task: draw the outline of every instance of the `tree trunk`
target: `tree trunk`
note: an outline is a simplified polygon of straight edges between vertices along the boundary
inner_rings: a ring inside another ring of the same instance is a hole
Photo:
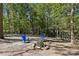
[[[4,4],[0,3],[0,38],[3,39],[3,5]]]
[[[73,4],[72,3],[71,14],[71,21],[70,19],[71,27],[71,42],[73,45],[74,41],[74,24],[73,20],[74,12]]]

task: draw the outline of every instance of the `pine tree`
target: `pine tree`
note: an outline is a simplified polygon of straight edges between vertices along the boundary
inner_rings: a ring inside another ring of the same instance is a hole
[[[3,4],[0,4],[0,38],[3,39]]]

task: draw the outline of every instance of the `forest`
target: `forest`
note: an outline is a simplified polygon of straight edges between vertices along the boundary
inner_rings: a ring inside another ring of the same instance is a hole
[[[69,22],[70,24],[70,19],[68,18],[71,18],[71,16],[70,16],[67,14],[71,12],[71,5],[69,4],[3,4],[4,8],[3,6],[3,15],[4,29],[4,33],[20,33],[25,32],[29,34],[30,33],[34,34],[38,34],[40,32],[46,32],[44,33],[48,34],[47,32],[51,29],[57,29],[69,31],[70,27],[68,26],[70,26]],[[78,20],[78,8],[75,8],[79,6],[77,4],[75,7],[74,5],[75,10],[74,13],[74,18],[77,18]],[[76,23],[79,21],[77,20],[76,19],[74,23]],[[78,31],[78,26],[76,26],[76,27]],[[76,25],[78,25],[77,23]],[[73,15],[72,17],[73,18]]]
[[[14,36],[11,34],[15,34],[20,36],[22,33],[26,33],[29,37],[39,37],[40,33],[42,32],[46,34],[46,37],[51,38],[55,40],[59,40],[58,41],[62,40],[64,41],[62,42],[67,41],[70,43],[75,44],[79,44],[79,4],[77,3],[2,3],[4,4],[0,4],[0,38],[2,39],[6,37],[6,36],[10,34],[10,35]]]
[[[49,37],[54,37],[69,38],[74,39],[78,38],[79,30],[79,19],[78,21],[79,17],[79,4],[72,4],[74,3],[70,4],[66,3],[67,4],[62,3],[56,4],[58,3],[53,4],[55,3],[51,4],[53,3],[44,4],[40,3],[42,4],[25,4],[27,3],[23,4],[19,4],[21,3],[17,4],[16,3],[14,4],[3,4],[3,32],[9,34],[7,33],[11,34],[9,33],[13,34],[11,33],[16,34],[20,34],[24,32],[25,32],[29,35],[32,35],[39,36],[39,33],[42,32],[47,33],[45,34]]]

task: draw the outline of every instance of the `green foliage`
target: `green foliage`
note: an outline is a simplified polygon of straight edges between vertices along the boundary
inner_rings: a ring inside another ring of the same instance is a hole
[[[78,18],[79,14],[78,12],[79,8],[79,4],[75,4],[73,5],[75,6],[71,6],[71,4],[60,3],[46,4],[25,4],[27,3],[22,4],[18,4],[14,3],[16,4],[4,4],[4,13],[3,11],[4,15],[3,13],[4,17],[3,16],[4,20],[4,32],[15,33],[20,33],[24,32],[29,33],[33,33],[31,32],[39,34],[39,32],[43,31],[44,32],[48,32],[46,31],[50,28],[54,28],[54,27],[58,28],[62,30],[65,30],[70,31],[70,23],[71,17],[67,14],[70,12],[71,8],[72,7],[74,7],[75,11],[74,12],[75,17],[74,15],[74,25],[76,30],[78,31],[79,29],[79,19],[78,21],[79,17]]]

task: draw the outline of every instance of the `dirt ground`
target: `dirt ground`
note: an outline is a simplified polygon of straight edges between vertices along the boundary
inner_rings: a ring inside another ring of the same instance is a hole
[[[17,40],[11,39],[0,39],[0,56],[59,56],[63,55],[66,56],[75,55],[79,55],[79,46],[77,45],[73,45],[69,42],[51,42],[50,47],[50,49],[48,50],[45,49],[41,50],[36,48],[34,51],[32,46],[34,42],[35,42],[37,41],[32,41],[29,43],[24,43],[20,40],[15,39]]]

